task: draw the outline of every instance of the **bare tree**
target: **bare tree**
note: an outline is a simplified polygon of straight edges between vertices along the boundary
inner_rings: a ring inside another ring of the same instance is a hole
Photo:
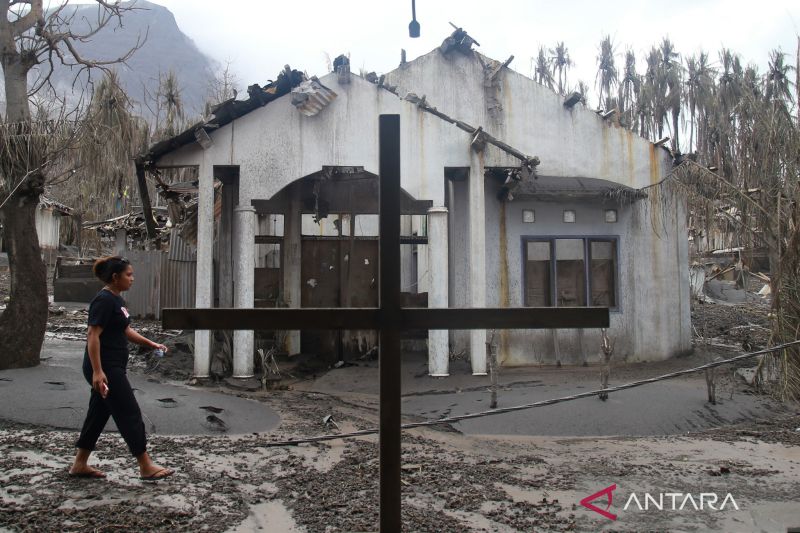
[[[209,116],[211,107],[236,97],[238,92],[238,80],[231,68],[231,61],[227,61],[224,67],[217,72],[210,80],[207,92],[207,100],[205,114]]]
[[[73,67],[77,73],[108,66],[125,60],[138,48],[139,42],[121,58],[99,61],[86,58],[78,50],[79,43],[88,41],[104,27],[121,23],[123,14],[134,8],[106,0],[97,0],[97,16],[92,22],[83,17],[78,25],[74,23],[77,11],[66,1],[45,13],[42,0],[0,0],[0,56],[6,95],[6,113],[0,126],[0,219],[3,225],[4,240],[7,244],[11,277],[10,302],[0,318],[0,337],[3,341],[3,348],[0,352],[0,368],[33,366],[37,364],[46,326],[48,308],[46,272],[35,227],[35,211],[58,154],[62,153],[76,136],[75,117],[62,114],[55,118],[32,115],[29,97],[48,88],[53,69],[59,64]],[[36,67],[38,77],[31,88],[28,84],[28,75]]]

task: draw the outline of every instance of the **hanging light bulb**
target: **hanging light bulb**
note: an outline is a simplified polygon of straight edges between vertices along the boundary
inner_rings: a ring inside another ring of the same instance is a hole
[[[420,24],[416,21],[415,4],[415,0],[412,0],[412,20],[409,25],[409,36],[412,38],[416,38],[420,37]]]

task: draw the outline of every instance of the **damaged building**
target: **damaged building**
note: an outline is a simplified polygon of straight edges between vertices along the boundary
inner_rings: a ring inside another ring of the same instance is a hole
[[[378,304],[378,119],[381,114],[399,114],[401,127],[402,288],[406,306],[450,307],[599,306],[611,308],[610,336],[615,340],[615,358],[650,361],[668,358],[691,349],[686,223],[683,202],[665,202],[656,225],[643,189],[660,181],[673,167],[670,153],[581,105],[575,96],[564,98],[507,67],[510,61],[495,61],[478,53],[466,33],[458,30],[440,47],[381,76],[351,74],[346,58],[337,59],[335,71],[317,80],[286,69],[282,85],[250,86],[247,99],[222,102],[208,119],[153,147],[139,163],[144,171],[193,166],[198,172],[196,307],[370,307]],[[600,330],[502,331],[494,337],[500,362],[506,366],[538,364],[578,364],[602,360]],[[486,373],[486,331],[416,331],[416,345],[427,350],[430,375],[447,376],[452,355],[466,353],[474,374]],[[369,331],[287,333],[283,347],[290,353],[332,354],[345,358],[371,351],[377,339]],[[253,375],[254,332],[236,331],[234,341],[234,377]],[[197,331],[195,346],[195,374],[200,377],[209,375],[210,332]],[[215,230],[215,188],[221,184],[221,212]]]

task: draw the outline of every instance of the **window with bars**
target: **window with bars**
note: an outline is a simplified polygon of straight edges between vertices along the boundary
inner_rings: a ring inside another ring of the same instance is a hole
[[[618,239],[614,237],[538,237],[524,240],[524,300],[526,306],[539,307],[568,307],[599,306],[613,308],[618,308],[617,279],[617,253]]]

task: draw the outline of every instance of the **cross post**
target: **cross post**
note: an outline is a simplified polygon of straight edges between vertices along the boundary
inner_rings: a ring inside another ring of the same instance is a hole
[[[401,531],[401,332],[410,329],[533,329],[568,328],[606,328],[610,325],[608,308],[588,307],[558,308],[470,308],[448,309],[400,308],[400,115],[381,115],[379,119],[380,237],[379,286],[379,308],[281,309],[164,309],[162,315],[163,327],[171,329],[221,330],[270,330],[371,329],[379,332],[380,411],[379,434],[380,464],[380,531],[384,533]]]

